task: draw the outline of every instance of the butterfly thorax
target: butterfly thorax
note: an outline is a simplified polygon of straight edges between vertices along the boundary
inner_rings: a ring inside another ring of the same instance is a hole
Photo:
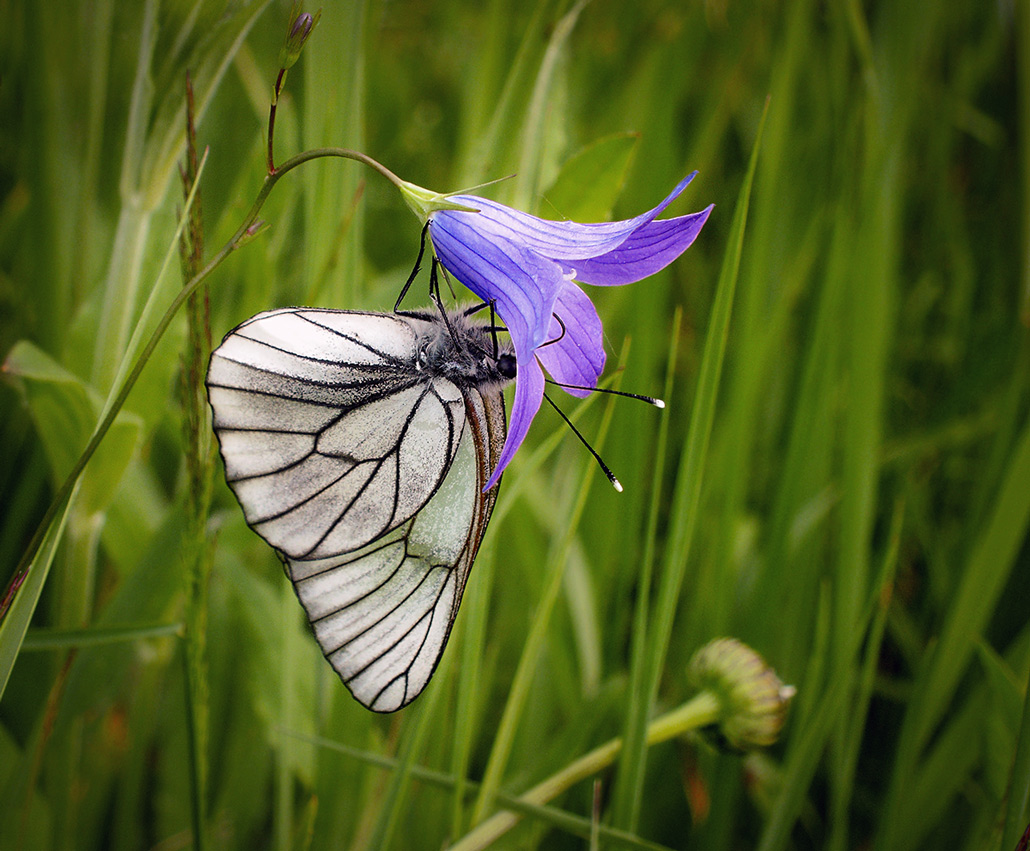
[[[482,388],[492,385],[507,383],[515,377],[514,356],[509,346],[496,342],[495,335],[487,327],[471,323],[463,313],[449,313],[447,325],[440,322],[426,323],[416,339],[418,368],[435,377],[445,378],[461,386],[472,386]]]

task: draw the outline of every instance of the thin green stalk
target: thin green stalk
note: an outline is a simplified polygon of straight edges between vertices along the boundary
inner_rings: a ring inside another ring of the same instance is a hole
[[[474,62],[477,73],[468,77],[473,89],[465,99],[462,114],[455,171],[458,185],[466,186],[479,184],[487,178],[508,133],[514,134],[518,100],[530,87],[530,65],[538,45],[543,41],[545,14],[552,0],[537,0],[531,18],[522,32],[520,42],[513,58],[506,57],[502,46],[510,36],[511,26],[510,11],[502,0],[493,0],[484,6],[484,13],[489,21],[489,34],[478,47]],[[504,80],[497,92],[497,83],[502,74]]]
[[[892,588],[887,582],[881,586],[882,603],[876,610],[865,649],[865,655],[857,681],[852,710],[846,720],[847,727],[840,756],[837,793],[842,803],[835,811],[831,808],[830,836],[827,846],[828,851],[844,851],[851,846],[849,839],[849,808],[845,805],[852,800],[865,725],[879,663]],[[896,570],[904,516],[904,505],[900,500],[895,506],[885,559],[885,572],[892,578]]]
[[[70,505],[72,493],[86,466],[107,434],[150,358],[178,311],[227,257],[264,229],[258,215],[272,189],[284,175],[303,163],[322,157],[337,157],[355,160],[375,169],[397,186],[403,182],[384,166],[362,153],[346,149],[329,147],[313,149],[296,155],[283,163],[274,174],[267,174],[250,210],[237,230],[201,271],[177,292],[116,393],[111,396],[107,407],[90,440],[53,498],[17,566],[3,598],[6,606],[0,613],[0,628],[27,588],[34,587],[28,579],[44,541],[57,517]],[[5,654],[0,659],[0,697],[2,697],[16,654],[7,659]],[[30,606],[34,610],[38,594]],[[15,643],[20,646],[21,636]]]
[[[387,789],[381,800],[381,810],[368,847],[377,851],[390,848],[399,825],[403,804],[412,778],[417,756],[423,749],[436,717],[442,688],[430,689],[416,709],[417,716],[408,718],[397,762],[397,767],[391,774]]]
[[[481,821],[492,806],[511,751],[516,731],[523,712],[554,607],[563,584],[564,568],[585,507],[591,479],[595,472],[592,465],[587,465],[581,477],[575,503],[570,514],[565,535],[553,550],[546,567],[546,583],[523,649],[495,737],[472,818],[473,824]],[[610,423],[613,410],[613,397],[606,408],[595,447],[601,449]]]
[[[207,652],[208,590],[214,543],[207,530],[215,466],[214,447],[207,421],[207,401],[204,377],[211,350],[208,292],[203,286],[186,301],[187,325],[186,350],[182,359],[183,431],[187,478],[183,551],[185,555],[185,619],[184,654],[186,659],[188,700],[187,704],[191,770],[190,777],[192,812],[196,847],[202,850],[207,844],[206,834],[208,789],[209,719],[210,708]],[[194,96],[191,78],[186,74],[186,162],[181,170],[185,200],[189,202],[187,227],[182,228],[179,243],[183,277],[187,281],[202,268],[204,239],[194,116]]]
[[[158,623],[109,627],[98,629],[34,629],[28,631],[21,647],[22,651],[48,651],[101,646],[118,643],[128,643],[148,639],[182,635],[183,623]]]
[[[365,147],[366,92],[368,87],[366,68],[371,49],[370,34],[375,32],[375,14],[371,0],[338,3],[334,11],[320,18],[318,37],[305,47],[306,57],[302,70],[304,107],[298,128],[302,145],[319,144],[328,138],[356,151]],[[363,266],[365,204],[359,203],[364,187],[363,176],[348,172],[331,175],[320,167],[304,172],[300,201],[305,222],[300,256],[303,260],[304,296],[307,301],[336,305],[353,303],[357,285],[363,279]],[[332,75],[333,85],[325,86],[326,73]]]
[[[549,135],[544,132],[544,123],[552,109],[551,94],[557,71],[557,66],[582,10],[589,0],[578,0],[574,7],[559,20],[553,30],[537,74],[522,131],[521,155],[518,168],[514,202],[515,206],[527,209],[540,192],[540,165],[544,161],[543,148]]]
[[[181,655],[184,683],[185,709],[185,720],[190,781],[188,785],[190,798],[190,812],[192,831],[193,847],[201,851],[207,848],[205,821],[205,808],[203,783],[197,780],[203,774],[199,724],[201,712],[197,704],[198,686],[195,667],[192,661],[189,642],[182,642]]]
[[[70,668],[75,656],[75,650],[69,650],[60,666],[48,703],[36,765],[42,765],[44,754],[49,751],[52,762],[51,793],[57,805],[54,848],[73,849],[83,813],[81,796],[77,793],[83,768],[84,738],[83,718],[73,718],[55,735],[55,723]],[[65,570],[59,573],[56,619],[59,624],[66,627],[79,626],[87,622],[92,608],[100,534],[102,527],[101,518],[94,514],[72,511],[62,553],[63,564],[79,566],[79,570]]]
[[[462,651],[455,715],[459,722],[456,726],[451,757],[451,770],[456,779],[451,812],[451,836],[458,836],[465,828],[465,806],[466,792],[465,781],[482,710],[483,690],[481,678],[489,607],[496,563],[494,539],[488,531],[486,545],[481,548],[476,560],[475,582],[466,587],[460,646]]]
[[[851,639],[870,580],[870,546],[877,517],[880,479],[879,463],[885,424],[885,401],[889,396],[889,359],[894,339],[899,242],[901,233],[898,184],[904,181],[900,153],[907,142],[907,76],[892,87],[875,86],[876,66],[868,66],[865,77],[870,81],[860,126],[864,136],[859,155],[858,208],[865,213],[855,221],[848,245],[852,256],[844,275],[841,351],[849,401],[841,419],[839,527],[834,570],[834,666],[844,671]],[[831,752],[830,816],[846,832],[851,782],[847,774],[851,735],[858,721],[845,712],[837,721]],[[852,5],[851,30],[861,34],[866,28],[858,3]],[[913,44],[913,55],[918,55],[919,45]],[[849,226],[854,213],[848,213]]]
[[[521,795],[519,800],[524,803],[539,805],[549,802],[576,783],[596,774],[611,765],[622,750],[623,741],[617,737],[594,749]],[[647,729],[646,744],[651,745],[663,742],[689,731],[702,728],[718,722],[722,708],[719,700],[713,693],[705,691],[699,694],[685,704],[655,720]],[[448,851],[479,851],[487,848],[520,821],[521,815],[511,812],[499,812],[479,825],[459,841],[450,847]]]
[[[670,515],[673,519],[664,559],[659,591],[648,637],[647,662],[643,683],[643,699],[648,707],[654,705],[664,664],[698,516],[705,458],[714,420],[721,373],[725,354],[734,294],[743,246],[743,240],[749,202],[768,105],[767,100],[752,151],[748,169],[739,194],[718,284],[703,355],[687,439],[676,480],[676,491]],[[642,776],[646,759],[646,750],[639,747],[633,762],[624,762],[632,778]],[[630,780],[634,798],[624,811],[631,814],[638,809],[643,782]],[[642,712],[637,725],[646,723],[646,712]]]
[[[100,0],[91,11],[91,24],[88,36],[92,42],[90,51],[94,58],[89,67],[89,91],[84,150],[82,158],[82,178],[76,204],[77,231],[72,261],[73,300],[80,303],[84,293],[78,290],[88,278],[94,218],[86,214],[99,189],[98,178],[103,160],[101,155],[104,136],[104,120],[108,104],[107,92],[109,83],[112,21],[114,16],[115,0]]]
[[[280,720],[284,730],[294,726],[297,712],[293,677],[298,661],[296,633],[294,621],[297,611],[296,596],[291,585],[282,582],[279,589],[279,642],[281,649],[279,656],[279,671],[278,706]],[[277,745],[274,772],[274,802],[273,819],[275,848],[279,851],[291,851],[294,839],[294,810],[295,792],[289,751],[290,745],[285,735],[279,735]]]
[[[104,287],[104,295],[99,316],[92,367],[92,383],[104,393],[113,385],[118,356],[124,351],[139,286],[144,250],[153,211],[146,207],[140,185],[146,140],[146,130],[152,108],[154,91],[150,68],[157,39],[158,1],[148,0],[144,5],[138,53],[130,102],[119,182],[119,194],[122,206]]]
[[[661,419],[655,451],[651,498],[643,551],[640,562],[641,570],[636,583],[636,600],[633,623],[629,682],[624,730],[625,747],[621,753],[614,797],[613,823],[632,832],[637,828],[643,791],[645,735],[648,714],[650,710],[645,681],[648,626],[650,617],[650,597],[656,548],[658,521],[663,508],[662,499],[671,415],[667,412]],[[664,399],[672,399],[683,307],[676,306],[670,337],[671,342],[664,385]]]
[[[1017,0],[1015,11],[1015,34],[1016,82],[1019,107],[1017,111],[1019,118],[1018,142],[1022,181],[1022,217],[1023,238],[1021,242],[1023,252],[1022,263],[1022,292],[1020,312],[1023,325],[1030,328],[1030,0]]]
[[[1025,689],[1023,713],[1012,766],[1004,828],[999,851],[1009,851],[1015,847],[1022,833],[1030,823],[1030,687]]]
[[[551,806],[533,804],[501,790],[497,792],[496,799],[504,808],[580,837],[588,838],[593,827],[590,820]],[[400,762],[394,758],[356,748],[325,738],[283,731],[283,734],[347,756],[371,766],[387,771],[394,772],[400,768]],[[411,777],[426,785],[448,791],[462,788],[465,795],[475,794],[481,786],[474,781],[414,764],[411,768]],[[597,828],[601,837],[613,846],[637,849],[644,851],[669,851],[666,847],[643,839],[623,831],[601,825]]]

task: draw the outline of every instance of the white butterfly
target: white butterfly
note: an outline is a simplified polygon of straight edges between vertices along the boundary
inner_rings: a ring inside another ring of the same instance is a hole
[[[296,308],[261,313],[231,331],[212,355],[206,384],[228,480],[252,529],[279,552],[322,651],[356,699],[373,711],[390,712],[407,705],[427,686],[446,644],[470,570],[496,500],[497,488],[482,490],[495,466],[506,436],[503,384],[515,377],[514,355],[500,353],[490,328],[472,324],[464,313],[385,314]]]

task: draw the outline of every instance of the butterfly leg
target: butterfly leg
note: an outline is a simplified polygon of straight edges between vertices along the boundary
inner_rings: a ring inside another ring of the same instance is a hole
[[[400,306],[411,285],[421,268],[421,262],[424,254],[426,238],[429,225],[428,221],[421,231],[419,251],[413,268],[404,285],[403,286],[394,306],[394,313],[401,313]]]
[[[447,311],[444,307],[440,293],[439,278],[438,270],[443,268],[438,259],[434,257],[432,263],[430,275],[430,297],[437,307],[440,313],[443,323],[452,339],[460,346],[460,342],[458,337],[455,333],[450,321]],[[444,276],[447,281],[450,289],[450,282],[444,270]],[[452,297],[454,297],[453,289],[451,288]]]

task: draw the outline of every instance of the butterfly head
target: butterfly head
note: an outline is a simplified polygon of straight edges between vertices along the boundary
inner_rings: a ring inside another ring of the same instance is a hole
[[[509,381],[515,379],[517,374],[516,357],[514,352],[502,352],[496,359],[497,367],[498,371],[504,379]]]

